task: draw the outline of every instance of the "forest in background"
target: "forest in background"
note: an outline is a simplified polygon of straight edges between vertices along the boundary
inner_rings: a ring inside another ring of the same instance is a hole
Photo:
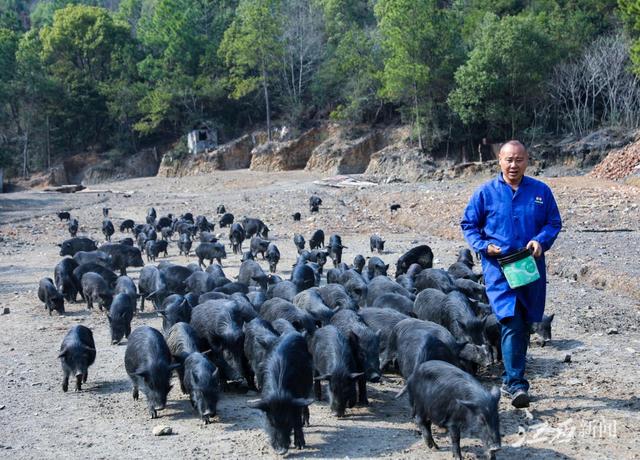
[[[117,161],[145,146],[175,141],[202,122],[214,127],[223,142],[257,127],[270,128],[273,119],[297,132],[326,119],[350,126],[404,123],[412,126],[412,143],[425,152],[436,151],[446,144],[517,137],[529,142],[547,136],[570,134],[580,136],[603,127],[637,128],[640,124],[640,0],[86,0],[0,0],[0,165],[12,175],[26,175],[82,151],[104,152]]]

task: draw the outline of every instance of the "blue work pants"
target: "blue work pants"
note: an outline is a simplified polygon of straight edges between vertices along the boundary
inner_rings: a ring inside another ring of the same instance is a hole
[[[526,312],[523,306],[517,300],[514,317],[504,318],[501,322],[501,343],[504,368],[503,376],[503,382],[508,391],[512,393],[519,389],[528,391],[529,387],[529,382],[524,378],[526,363],[526,355],[528,346],[529,332],[529,326],[526,320]]]

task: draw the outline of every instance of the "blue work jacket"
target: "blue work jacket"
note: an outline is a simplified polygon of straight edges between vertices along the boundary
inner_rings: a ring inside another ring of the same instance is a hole
[[[499,320],[513,316],[517,299],[526,308],[527,322],[537,322],[542,320],[545,305],[546,287],[546,274],[544,252],[550,249],[561,229],[561,217],[551,189],[544,183],[530,177],[524,176],[516,192],[507,184],[500,173],[497,177],[481,186],[475,191],[466,208],[461,222],[461,226],[465,239],[474,251],[482,254],[482,266],[487,294],[493,310]],[[488,245],[493,244],[501,248],[501,258],[522,248],[531,240],[536,240],[542,245],[543,255],[535,260],[541,277],[529,285],[514,289],[510,288],[496,257],[489,257],[486,252]]]

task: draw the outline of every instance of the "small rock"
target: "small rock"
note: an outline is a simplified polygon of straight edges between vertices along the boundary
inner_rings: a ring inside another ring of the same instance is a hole
[[[618,332],[617,328],[610,328],[606,331],[608,335],[613,335],[618,334]]]
[[[566,363],[570,363],[572,358],[572,355],[570,354],[566,354],[564,359],[563,362]]]
[[[2,315],[6,315],[10,314],[10,309],[9,307],[5,307],[3,310]]]
[[[46,330],[46,327],[44,326],[41,326],[37,327],[38,332],[39,331],[43,331]]]
[[[154,436],[160,436],[171,435],[173,431],[171,427],[170,426],[162,425],[158,425],[153,428],[152,432]]]
[[[6,406],[4,405],[0,405],[0,410],[4,410]]]

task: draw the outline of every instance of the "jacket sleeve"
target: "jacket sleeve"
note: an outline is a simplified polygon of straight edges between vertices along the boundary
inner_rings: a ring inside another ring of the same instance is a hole
[[[471,248],[476,252],[486,255],[486,250],[489,244],[484,238],[484,233],[481,229],[484,227],[485,219],[484,198],[481,190],[477,190],[473,195],[468,204],[464,212],[461,223],[461,228],[465,239]]]
[[[545,252],[549,250],[553,244],[562,228],[562,222],[558,207],[553,194],[550,189],[547,189],[546,198],[547,206],[545,219],[545,223],[537,235],[533,239],[539,242]]]

